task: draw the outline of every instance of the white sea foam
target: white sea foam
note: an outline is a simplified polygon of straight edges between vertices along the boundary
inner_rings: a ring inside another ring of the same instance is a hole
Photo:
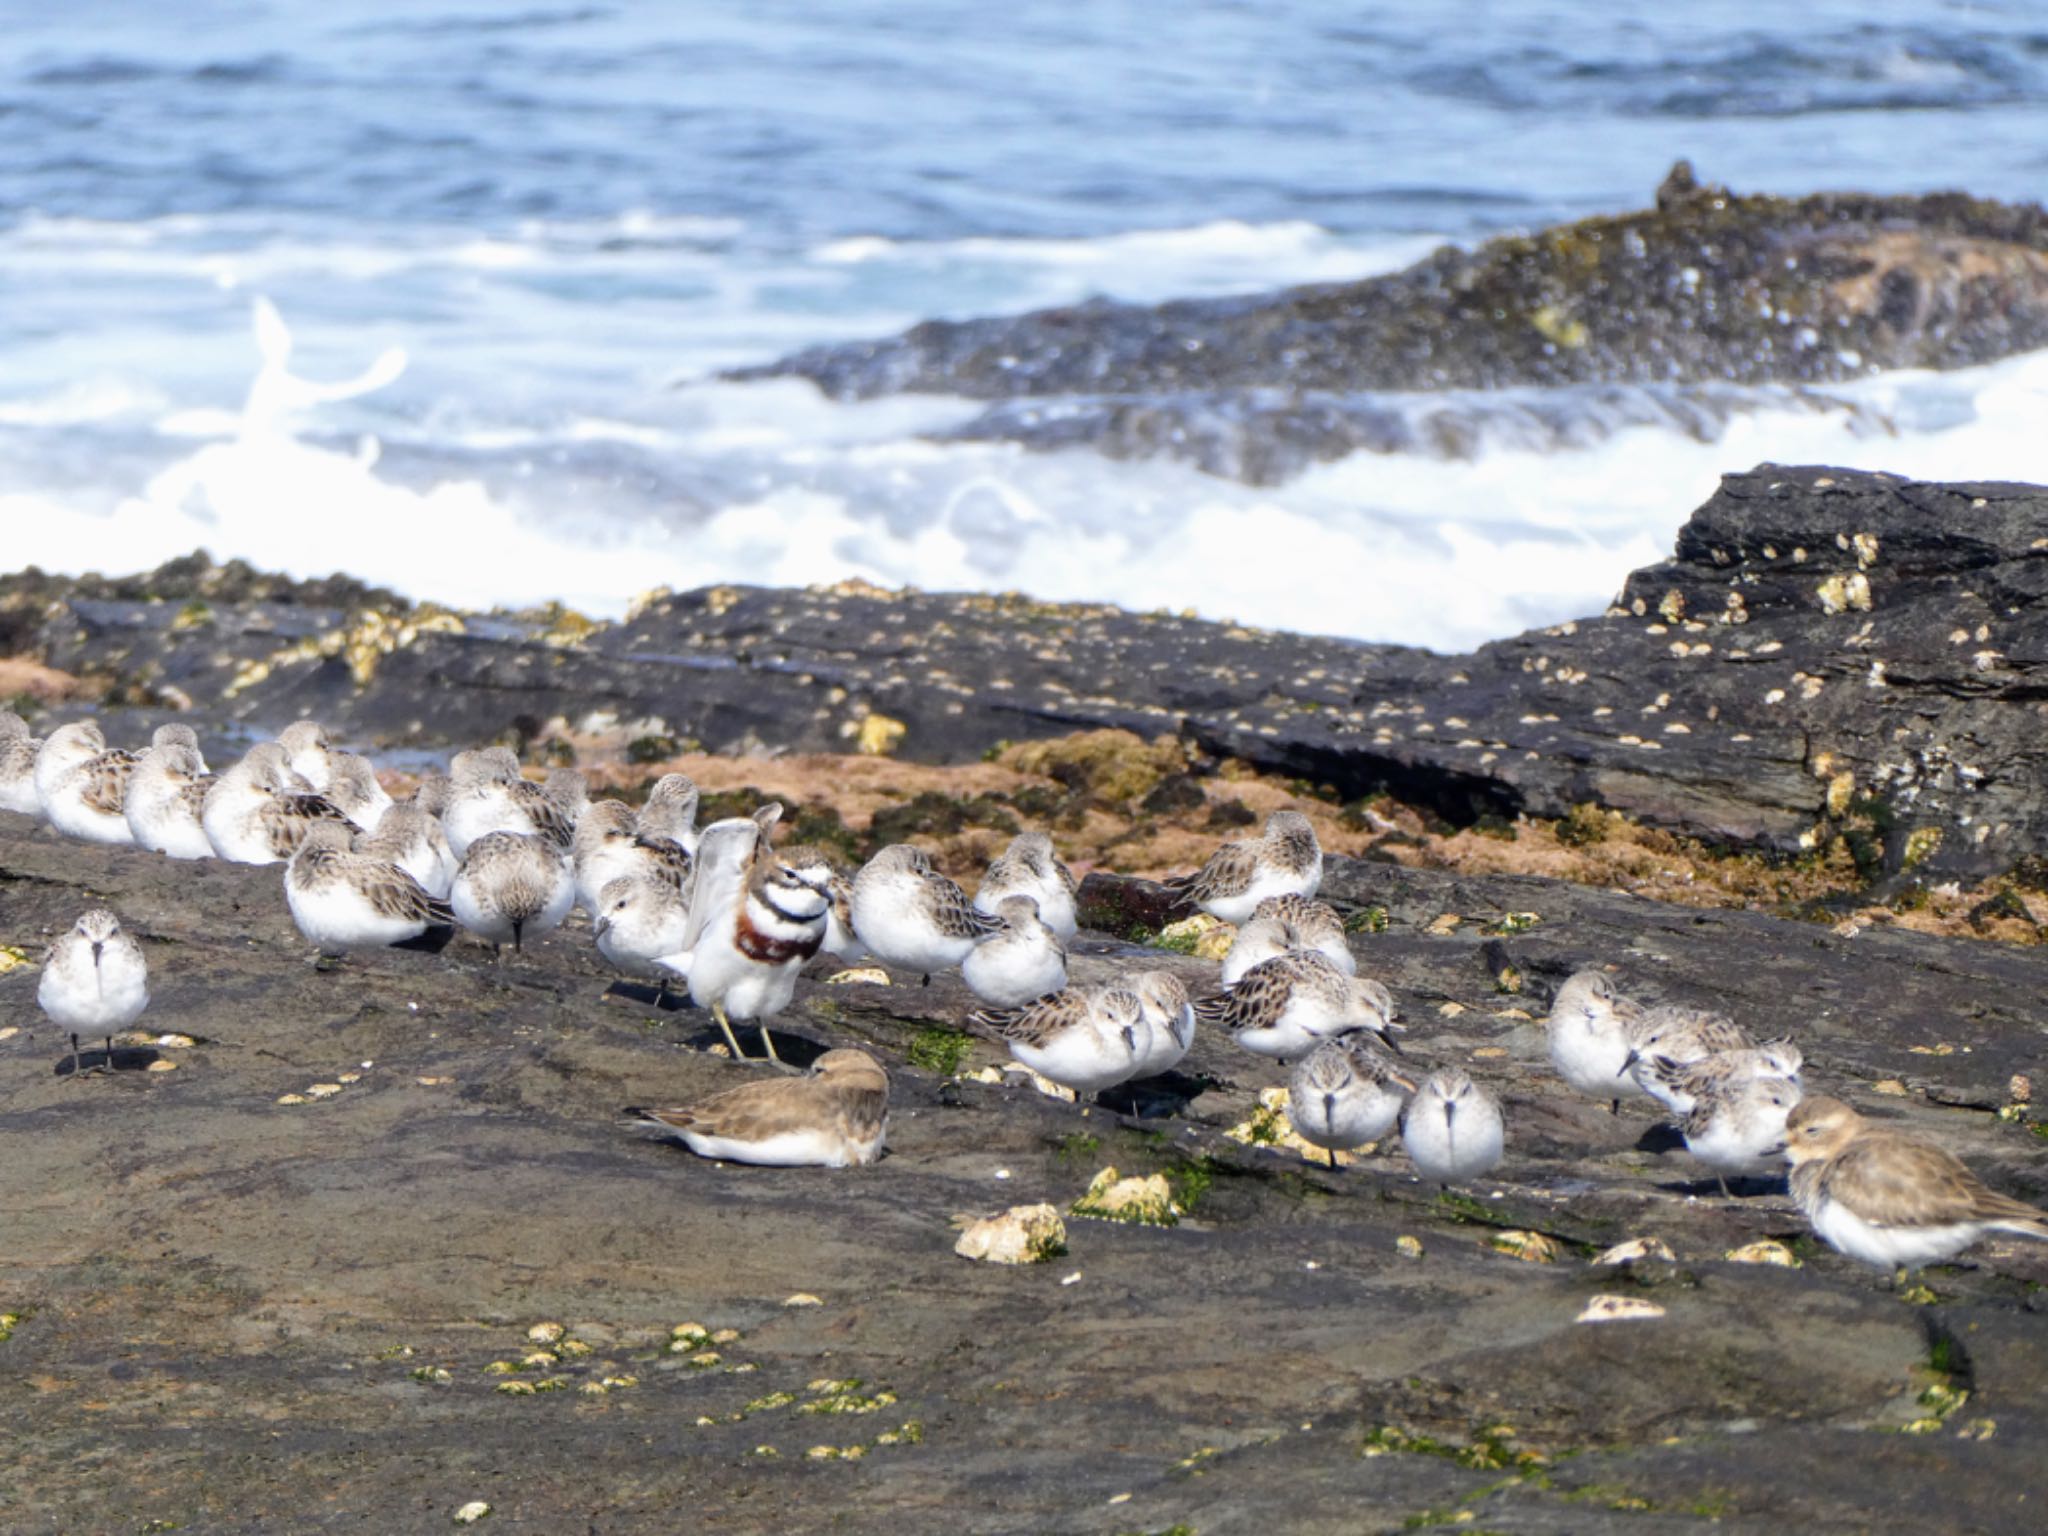
[[[828,267],[884,267],[922,276],[943,272],[950,282],[1000,279],[1017,288],[1022,307],[1059,304],[1093,292],[1144,303],[1264,290],[1283,285],[1357,280],[1408,266],[1444,242],[1436,236],[1378,239],[1365,245],[1303,220],[1258,225],[1226,220],[1183,229],[1141,230],[1088,239],[974,237],[943,241],[897,241],[871,236],[844,237],[813,248],[811,259]]]
[[[65,381],[57,351],[18,371],[28,386],[0,398],[0,524],[9,561],[60,570],[141,568],[197,548],[305,576],[340,570],[425,598],[481,606],[561,598],[596,614],[616,614],[645,587],[728,581],[803,583],[856,575],[885,584],[994,589],[1196,611],[1245,623],[1457,647],[1601,609],[1627,571],[1667,555],[1674,531],[1725,471],[1767,460],[1842,464],[1942,479],[2048,479],[2048,352],[1952,374],[1896,373],[1834,389],[1847,406],[1815,409],[1763,391],[1713,437],[1665,424],[1606,430],[1565,449],[1496,431],[1468,458],[1359,453],[1270,488],[1242,486],[1170,460],[1110,461],[1086,449],[1034,454],[1006,442],[932,442],[981,410],[975,402],[915,395],[835,404],[799,380],[662,388],[661,356],[759,355],[760,331],[809,325],[794,312],[768,320],[770,278],[729,265],[705,293],[739,294],[743,314],[720,332],[702,294],[685,305],[696,333],[672,344],[644,295],[612,311],[486,286],[482,305],[505,323],[486,336],[467,312],[456,332],[317,325],[296,338],[265,300],[254,305],[258,369],[248,384],[249,341],[210,336],[203,393],[173,369],[121,371],[121,334],[80,333],[60,354],[89,364]],[[813,265],[806,280],[830,285],[879,261],[901,276],[917,259],[840,252],[838,277]],[[1169,231],[1196,249],[1260,248],[1260,236]],[[1094,270],[1066,253],[1037,269],[1091,283]],[[1273,249],[1315,247],[1306,230],[1283,229]],[[559,334],[569,313],[582,317],[573,351]],[[411,343],[374,356],[388,334]]]

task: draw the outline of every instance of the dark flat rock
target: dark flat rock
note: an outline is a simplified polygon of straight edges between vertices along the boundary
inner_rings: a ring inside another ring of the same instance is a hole
[[[1535,1532],[1685,1530],[1710,1513],[1735,1529],[1861,1530],[1909,1514],[1931,1528],[2025,1531],[2042,1496],[2041,1250],[2014,1240],[1930,1276],[1941,1303],[1917,1308],[1810,1244],[1801,1271],[1727,1263],[1732,1245],[1802,1230],[1782,1193],[1722,1201],[1678,1152],[1641,1151],[1652,1123],[1639,1103],[1615,1119],[1550,1079],[1529,1021],[1557,972],[1602,955],[1648,991],[1723,997],[1744,1018],[1800,1037],[1816,1078],[1955,1146],[2001,1188],[2041,1196],[2041,1142],[2025,1128],[1948,1104],[1991,1102],[1997,1074],[2040,1053],[2041,959],[1982,944],[1820,930],[1518,880],[1455,880],[1342,861],[1329,894],[1387,916],[1356,948],[1400,996],[1414,1062],[1466,1061],[1507,1098],[1511,1155],[1496,1179],[1442,1202],[1392,1152],[1337,1172],[1226,1138],[1280,1069],[1205,1036],[1184,1070],[1198,1090],[1179,1113],[1127,1127],[1101,1112],[915,1066],[968,1009],[961,985],[802,984],[782,1036],[793,1057],[836,1043],[873,1049],[893,1075],[892,1153],[875,1169],[841,1172],[717,1167],[620,1126],[620,1104],[700,1097],[753,1071],[708,1056],[709,1019],[606,1000],[607,975],[578,924],[497,965],[474,941],[317,967],[285,916],[277,873],[68,844],[0,813],[0,943],[34,950],[90,901],[107,900],[146,945],[154,995],[146,1026],[199,1041],[153,1048],[176,1069],[58,1074],[66,1047],[39,1023],[31,965],[0,976],[1,1042],[0,1310],[21,1317],[1,1347],[13,1475],[0,1483],[0,1525],[12,1533],[145,1529],[438,1532],[473,1498],[506,1530],[782,1532],[819,1526],[937,1532],[1394,1530],[1471,1511],[1475,1528]],[[952,1216],[1077,1196],[1100,1166],[1167,1174],[1193,1209],[1172,1231],[1069,1220],[1069,1256],[1042,1269],[988,1269],[953,1256]],[[1203,986],[1213,967],[1090,935],[1076,975],[1164,963]],[[1572,1321],[1596,1293],[1634,1294],[1666,1309],[1657,1321],[1586,1327]],[[1590,1268],[1592,1247],[1639,1234],[1669,1241],[1678,1264]],[[1558,1263],[1523,1263],[1487,1245],[1497,1225],[1549,1232],[1566,1245]],[[590,1352],[519,1368],[540,1321],[562,1322]],[[1933,1384],[1972,1394],[1929,1433],[1900,1435]],[[672,1328],[739,1329],[707,1363],[668,1350]],[[1898,1074],[1906,1096],[1873,1099],[1867,1077]],[[1523,992],[1500,992],[1500,961],[1522,973]]]

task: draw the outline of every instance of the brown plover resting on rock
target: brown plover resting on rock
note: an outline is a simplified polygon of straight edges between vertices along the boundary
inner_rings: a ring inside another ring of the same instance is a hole
[[[888,1078],[880,1063],[863,1051],[837,1048],[821,1055],[806,1074],[745,1083],[689,1109],[627,1109],[634,1120],[682,1141],[694,1153],[708,1159],[768,1166],[855,1166],[873,1164],[881,1155],[887,1130]]]
[[[1840,1100],[1818,1097],[1804,1100],[1788,1117],[1785,1154],[1792,1167],[1790,1191],[1818,1236],[1849,1257],[1879,1269],[1908,1271],[1952,1258],[1988,1234],[2001,1231],[2048,1241],[2048,1212],[1988,1188],[1970,1168],[1945,1148],[1870,1122]]]

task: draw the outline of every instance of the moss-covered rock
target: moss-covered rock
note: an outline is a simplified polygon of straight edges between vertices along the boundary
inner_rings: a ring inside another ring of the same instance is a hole
[[[1109,729],[1081,732],[1061,738],[1011,746],[998,757],[999,762],[1018,771],[1043,775],[1110,804],[1120,805],[1143,799],[1170,775],[1184,775],[1189,763],[1180,741],[1164,735],[1148,742],[1129,730]]]

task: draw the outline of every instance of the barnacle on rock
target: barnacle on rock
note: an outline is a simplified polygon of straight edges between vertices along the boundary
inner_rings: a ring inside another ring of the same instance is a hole
[[[1163,1173],[1122,1178],[1114,1167],[1106,1167],[1097,1174],[1081,1197],[1069,1209],[1076,1216],[1135,1224],[1169,1227],[1177,1224],[1182,1213],[1173,1200],[1171,1187]]]
[[[955,1245],[955,1252],[964,1257],[1000,1265],[1022,1265],[1046,1262],[1066,1252],[1066,1230],[1057,1210],[1049,1204],[1042,1204],[1014,1207],[995,1216],[969,1221]]]

